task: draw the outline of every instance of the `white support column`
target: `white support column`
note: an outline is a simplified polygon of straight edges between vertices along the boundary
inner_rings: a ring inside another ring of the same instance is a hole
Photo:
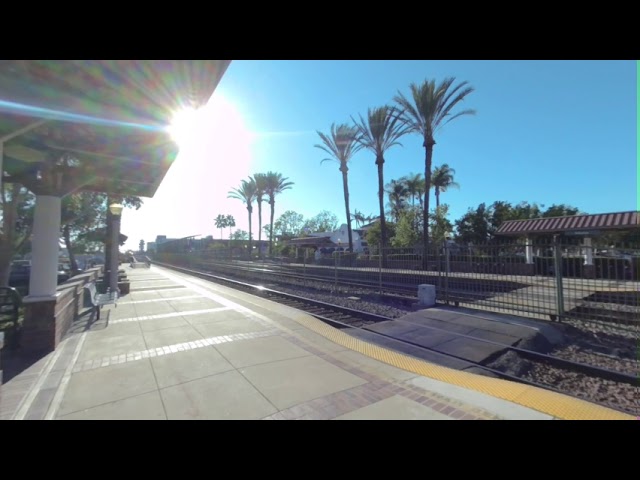
[[[29,287],[29,298],[40,297],[52,297],[56,295],[58,280],[59,250],[60,227],[61,221],[61,198],[47,195],[37,195],[34,216],[34,221],[32,243],[32,254]]]
[[[527,264],[534,264],[533,247],[532,239],[528,237],[526,239],[525,253],[526,261]]]
[[[583,240],[583,246],[585,253],[584,252],[585,265],[593,265],[593,256],[592,239],[589,237],[585,237]]]

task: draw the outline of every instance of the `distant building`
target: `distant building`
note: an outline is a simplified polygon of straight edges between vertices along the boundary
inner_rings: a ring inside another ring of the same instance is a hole
[[[343,224],[339,229],[332,232],[320,232],[308,233],[306,237],[295,238],[289,241],[290,245],[312,247],[325,249],[346,250],[349,248],[349,242],[347,225]],[[366,252],[368,246],[363,234],[361,234],[362,230],[352,229],[353,252],[360,253]]]

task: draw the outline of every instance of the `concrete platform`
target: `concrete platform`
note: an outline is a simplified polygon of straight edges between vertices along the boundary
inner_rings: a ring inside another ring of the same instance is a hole
[[[441,367],[354,338],[295,309],[154,265],[151,269],[126,269],[133,288],[116,306],[104,307],[100,322],[89,315],[78,321],[58,349],[0,387],[0,419],[195,419],[542,419],[565,418],[628,418],[620,413],[577,400],[524,386]]]

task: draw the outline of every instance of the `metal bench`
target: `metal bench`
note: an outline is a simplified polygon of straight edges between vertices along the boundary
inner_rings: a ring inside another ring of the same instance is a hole
[[[130,267],[133,268],[150,268],[151,264],[150,260],[149,258],[145,256],[143,261],[141,261],[137,258],[133,256],[132,255],[132,260],[130,263]]]
[[[95,282],[90,282],[84,287],[89,293],[91,303],[92,307],[96,309],[96,319],[100,319],[100,310],[103,305],[110,304],[114,304],[117,309],[118,291],[112,291],[111,292],[109,288],[106,293],[102,294],[98,293],[97,291]]]

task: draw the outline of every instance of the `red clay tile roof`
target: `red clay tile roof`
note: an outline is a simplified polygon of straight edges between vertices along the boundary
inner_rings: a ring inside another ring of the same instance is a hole
[[[640,213],[635,211],[613,213],[544,218],[504,221],[497,231],[495,235],[513,235],[542,234],[566,232],[611,230],[616,229],[627,229],[640,228]]]

